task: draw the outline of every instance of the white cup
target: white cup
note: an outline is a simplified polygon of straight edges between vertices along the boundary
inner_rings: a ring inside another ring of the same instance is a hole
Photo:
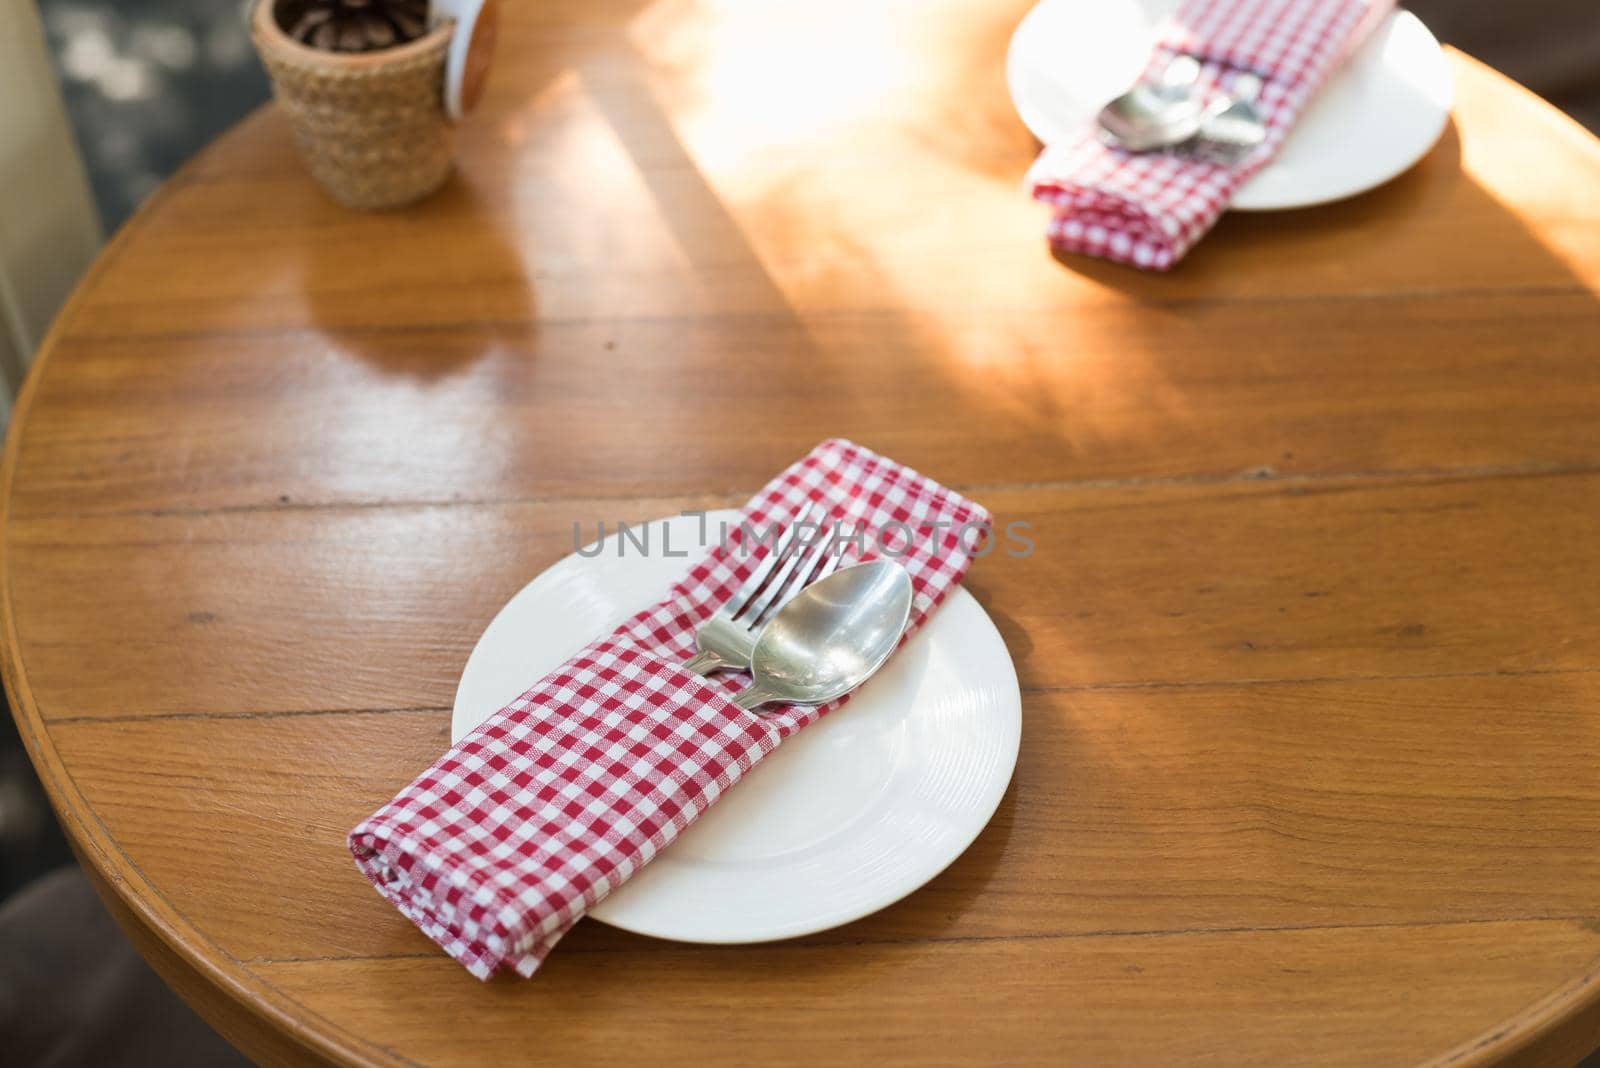
[[[493,50],[499,0],[430,0],[430,23],[435,26],[447,19],[454,19],[455,26],[446,61],[443,96],[446,114],[457,122],[477,101]]]

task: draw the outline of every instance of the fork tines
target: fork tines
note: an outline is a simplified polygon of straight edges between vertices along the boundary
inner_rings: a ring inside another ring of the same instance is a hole
[[[768,553],[730,602],[731,613],[749,628],[757,626],[807,586],[838,569],[839,553],[831,552],[833,540],[823,524],[812,519],[817,511],[816,502],[808,502],[791,521],[775,551]],[[810,540],[804,537],[806,526],[814,527]]]

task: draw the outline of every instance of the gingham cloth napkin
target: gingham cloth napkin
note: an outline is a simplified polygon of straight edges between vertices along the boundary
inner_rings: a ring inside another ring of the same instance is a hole
[[[1231,89],[1241,72],[1254,73],[1264,82],[1255,104],[1268,129],[1264,142],[1237,163],[1225,165],[1171,152],[1130,153],[1103,143],[1092,127],[1067,142],[1047,146],[1028,173],[1032,195],[1056,208],[1046,234],[1054,247],[1149,269],[1169,269],[1208,231],[1228,205],[1236,189],[1273,158],[1302,110],[1342,59],[1391,9],[1395,0],[1188,0],[1161,25],[1145,77],[1156,81],[1175,56],[1188,53],[1203,62],[1194,90],[1206,101]]]
[[[745,506],[741,524],[660,601],[594,642],[491,717],[350,834],[349,845],[360,869],[389,901],[475,975],[485,979],[503,964],[528,977],[567,930],[591,907],[652,859],[780,742],[833,708],[780,707],[765,717],[737,708],[730,699],[749,679],[742,673],[701,678],[678,666],[695,652],[694,630],[733,594],[762,557],[754,542],[789,524],[809,500],[824,507],[828,529],[850,557],[895,559],[910,573],[915,591],[910,629],[918,627],[964,575],[990,518],[982,507],[905,467],[847,441],[831,439],[782,473]]]

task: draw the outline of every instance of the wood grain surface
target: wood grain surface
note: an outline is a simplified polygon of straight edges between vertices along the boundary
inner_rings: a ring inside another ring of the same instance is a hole
[[[144,953],[222,1032],[264,1063],[1571,1064],[1600,1042],[1600,715],[1600,144],[1545,104],[1458,53],[1456,117],[1430,157],[1393,183],[1348,203],[1272,215],[1229,215],[1178,270],[1161,277],[1049,254],[1018,180],[1036,147],[1010,110],[1001,76],[1004,47],[1026,1],[803,5],[616,0],[509,5],[489,93],[461,134],[460,172],[436,198],[405,212],[359,216],[332,205],[306,177],[277,114],[256,113],[194,161],[113,241],[58,322],[15,416],[2,470],[5,679],[24,738],[83,861]],[[534,980],[473,981],[367,887],[344,851],[345,832],[447,747],[454,685],[478,633],[509,596],[573,546],[573,526],[735,504],[819,439],[836,434],[887,452],[1032,527],[1033,556],[981,560],[967,582],[1004,633],[1024,687],[1024,740],[1015,779],[991,826],[951,868],[902,903],[837,930],[759,948],[674,945],[582,923]]]

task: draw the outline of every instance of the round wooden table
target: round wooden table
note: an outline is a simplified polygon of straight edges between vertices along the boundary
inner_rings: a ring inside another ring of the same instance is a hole
[[[86,865],[146,955],[225,1035],[265,1063],[652,1063],[1567,1064],[1600,1040],[1600,144],[1543,102],[1460,54],[1455,123],[1423,164],[1371,195],[1311,211],[1230,217],[1169,276],[1050,256],[1019,178],[1036,147],[1009,109],[1001,56],[1026,3],[513,5],[486,105],[461,132],[459,177],[431,201],[398,214],[354,215],[312,186],[272,110],[246,120],[173,179],[107,249],[58,323],[16,412],[3,468],[5,677],[24,738]],[[1012,787],[987,832],[945,873],[901,903],[845,928],[778,945],[669,945],[585,922],[532,981],[475,982],[376,895],[346,854],[345,832],[447,747],[452,691],[474,639],[509,595],[571,548],[572,525],[738,503],[782,466],[830,434],[858,439],[1033,527],[1030,559],[986,558],[968,583],[1004,631],[1025,689],[1024,744]]]

